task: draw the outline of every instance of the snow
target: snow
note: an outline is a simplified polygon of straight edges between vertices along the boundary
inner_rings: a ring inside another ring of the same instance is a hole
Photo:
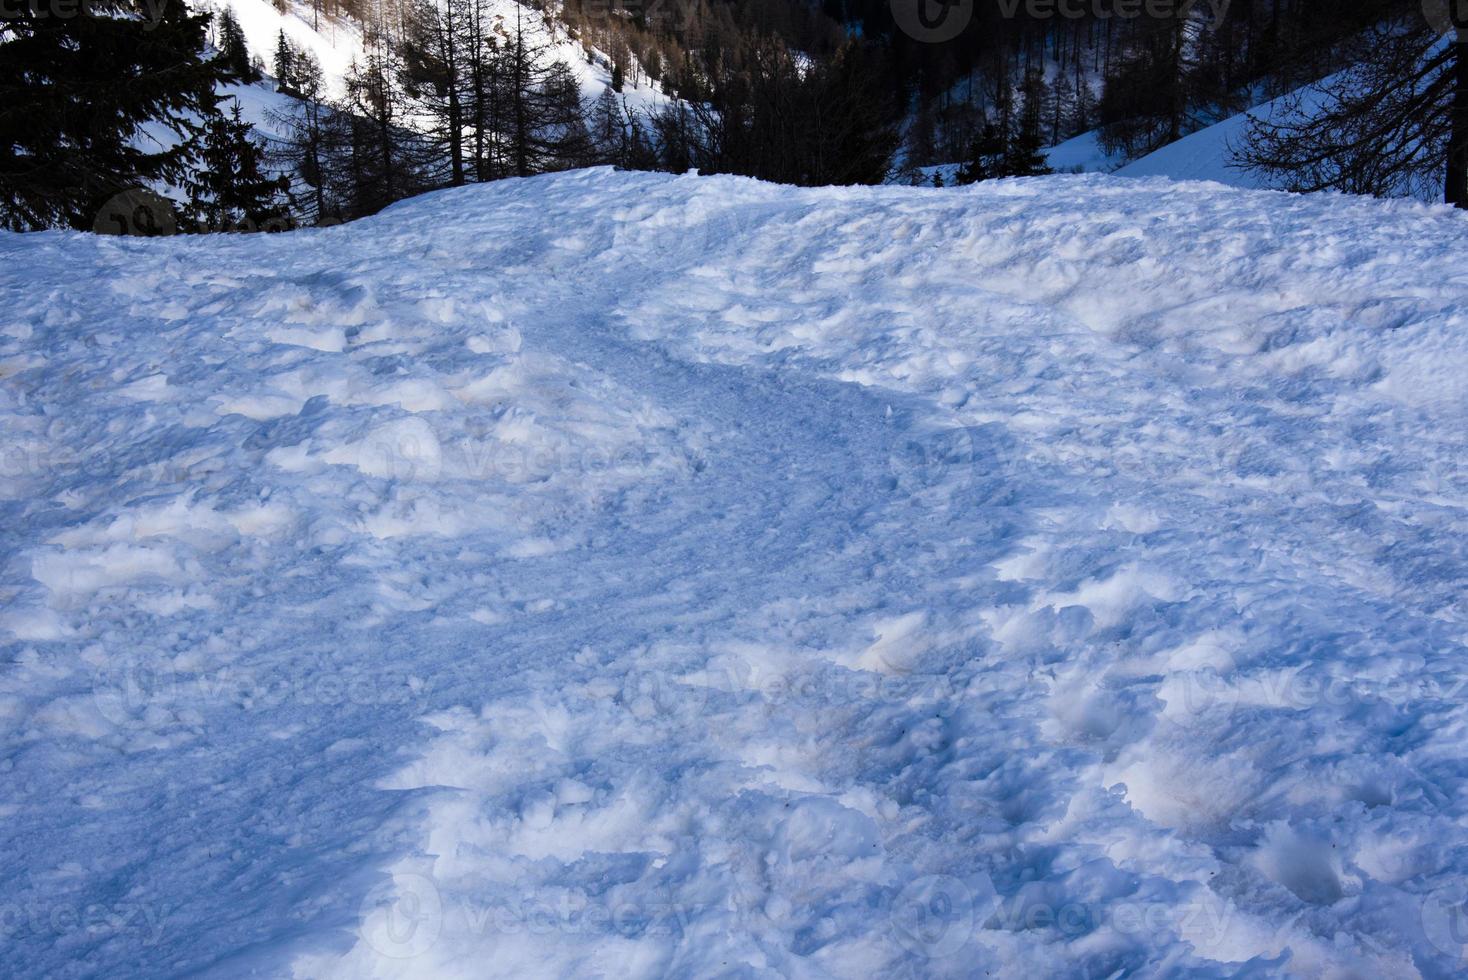
[[[1123,166],[1114,172],[1123,177],[1168,177],[1179,180],[1209,180],[1241,188],[1266,189],[1273,187],[1268,177],[1242,169],[1236,163],[1236,152],[1243,147],[1253,119],[1270,120],[1277,113],[1287,112],[1297,99],[1300,111],[1309,114],[1323,105],[1327,89],[1335,77],[1302,88],[1296,92],[1267,102],[1197,131]]]
[[[1116,171],[1121,161],[1105,152],[1100,146],[1098,137],[1099,131],[1093,130],[1064,141],[1043,151],[1048,165],[1055,173],[1110,173]],[[925,187],[933,184],[935,175],[941,175],[944,187],[955,186],[963,164],[955,163],[916,168]],[[894,177],[891,183],[900,184],[901,180]]]
[[[1178,180],[1206,180],[1246,189],[1284,189],[1283,179],[1245,170],[1238,162],[1238,154],[1245,148],[1252,121],[1287,117],[1297,111],[1309,116],[1319,114],[1333,97],[1330,93],[1339,86],[1341,76],[1337,75],[1303,87],[1295,92],[1269,101],[1184,137],[1115,170],[1119,177],[1167,177]],[[1442,200],[1442,182],[1429,183],[1414,188],[1413,193],[1428,203]],[[1087,166],[1086,170],[1105,169]]]
[[[996,181],[960,189],[779,188],[748,180],[596,170],[439,191],[353,224],[274,235],[132,240],[58,232],[0,236],[0,431],[4,431],[0,787],[0,972],[10,976],[524,977],[529,976],[1455,976],[1466,962],[1459,920],[1468,884],[1464,677],[1468,574],[1468,283],[1455,260],[1468,244],[1468,219],[1442,207],[1091,175]]]
[[[227,8],[233,13],[243,33],[250,53],[262,62],[266,73],[271,72],[279,34],[283,31],[296,46],[314,56],[322,71],[323,95],[330,99],[343,99],[346,95],[345,79],[353,62],[364,63],[366,51],[362,28],[347,16],[314,15],[309,5],[286,1],[283,10],[270,0],[202,0],[201,9],[215,14]]]
[[[1047,165],[1057,173],[1087,173],[1094,172],[1107,173],[1115,171],[1121,161],[1105,152],[1099,141],[1099,130],[1091,130],[1063,142],[1045,151]]]
[[[230,8],[239,23],[251,53],[263,62],[266,72],[270,72],[279,33],[282,29],[297,46],[314,54],[322,69],[324,96],[340,100],[346,95],[345,80],[352,62],[364,63],[367,53],[361,27],[349,17],[313,16],[310,5],[286,0],[284,12],[270,0],[206,0],[203,9],[214,11]],[[538,9],[512,0],[492,0],[483,7],[486,20],[501,37],[511,37],[516,29],[517,15],[528,44],[545,47],[546,59],[565,61],[578,81],[583,99],[590,104],[611,84],[610,61],[605,54],[592,48],[593,60],[588,62],[587,49],[567,36],[564,26]],[[629,107],[642,114],[656,111],[666,100],[659,86],[638,73],[630,72],[622,94]],[[247,102],[243,107],[245,118],[268,132],[270,126],[265,114]],[[263,101],[262,111],[275,99],[289,106],[295,101],[273,95],[269,81],[255,101]]]

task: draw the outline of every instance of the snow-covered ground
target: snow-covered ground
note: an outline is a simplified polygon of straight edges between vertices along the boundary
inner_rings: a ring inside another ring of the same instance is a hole
[[[1088,176],[993,182],[959,190],[782,188],[746,180],[590,171],[437,192],[348,226],[275,235],[134,240],[53,232],[0,238],[0,539],[5,557],[0,614],[0,974],[8,976],[1072,976],[1449,977],[1464,968],[1468,851],[1468,602],[1468,272],[1468,218],[1424,205]]]

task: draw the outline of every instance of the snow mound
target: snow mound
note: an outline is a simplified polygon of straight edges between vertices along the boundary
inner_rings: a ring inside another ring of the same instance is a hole
[[[524,976],[1452,976],[1465,962],[1468,597],[1468,285],[1454,260],[1468,247],[1468,218],[1440,207],[1087,176],[991,182],[964,189],[790,189],[746,180],[588,171],[441,191],[350,225],[276,235],[134,240],[63,233],[0,236],[3,606],[0,610],[1,970],[5,975]]]

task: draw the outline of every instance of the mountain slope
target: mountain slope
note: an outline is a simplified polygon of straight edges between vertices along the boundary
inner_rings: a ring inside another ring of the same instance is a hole
[[[1455,917],[1468,885],[1462,748],[1468,541],[1468,316],[1450,259],[1468,246],[1468,221],[1445,208],[1096,177],[1000,181],[957,190],[782,188],[745,180],[593,171],[439,191],[346,226],[273,235],[132,240],[61,233],[0,236],[0,425],[5,432],[0,788],[6,975],[494,976],[1453,975],[1465,953]]]
[[[313,54],[321,65],[325,96],[338,99],[345,95],[345,79],[353,59],[362,61],[365,53],[362,28],[349,17],[322,17],[314,28],[310,6],[286,0],[284,12],[269,0],[212,0],[203,7],[213,11],[230,9],[241,26],[251,53],[261,59],[269,73],[279,32],[283,30],[294,43]],[[545,48],[548,59],[565,61],[579,82],[582,98],[593,102],[611,83],[610,62],[605,53],[593,49],[590,62],[584,46],[568,37],[565,27],[551,14],[515,0],[492,0],[483,7],[486,20],[501,37],[513,35],[518,17],[528,45]],[[665,100],[658,86],[639,76],[627,79],[623,92],[630,107],[644,113],[656,108]]]
[[[1242,169],[1236,163],[1236,151],[1244,146],[1253,119],[1268,120],[1296,105],[1307,114],[1317,110],[1327,97],[1325,87],[1334,82],[1332,78],[1302,88],[1293,93],[1266,102],[1180,139],[1124,166],[1116,171],[1119,176],[1138,177],[1167,177],[1178,180],[1210,180],[1242,188],[1268,189],[1273,186],[1268,178]]]
[[[1178,180],[1210,180],[1236,187],[1256,189],[1284,188],[1287,182],[1280,178],[1251,172],[1239,166],[1238,155],[1245,147],[1254,120],[1281,121],[1298,112],[1310,117],[1320,116],[1333,101],[1345,75],[1336,75],[1303,87],[1290,94],[1274,99],[1182,138],[1116,170],[1116,175],[1128,177],[1167,177]],[[1441,201],[1443,197],[1443,179],[1412,182],[1410,193],[1429,203]]]

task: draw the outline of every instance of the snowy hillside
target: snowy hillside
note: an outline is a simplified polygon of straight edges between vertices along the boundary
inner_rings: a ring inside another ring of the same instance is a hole
[[[1327,87],[1337,80],[1335,76],[1269,101],[1195,132],[1131,162],[1106,153],[1099,144],[1099,130],[1092,130],[1044,150],[1047,165],[1057,173],[1112,173],[1123,177],[1144,178],[1165,177],[1175,180],[1210,181],[1245,189],[1279,189],[1267,177],[1239,167],[1236,154],[1244,145],[1253,119],[1273,120],[1294,105],[1307,114],[1317,111],[1327,97]],[[940,174],[945,185],[952,186],[962,165],[957,163],[924,168],[920,171],[929,183],[935,174]],[[1441,200],[1441,185],[1423,189],[1424,198],[1430,202]]]
[[[1145,178],[1164,177],[1176,180],[1206,180],[1246,189],[1273,189],[1266,178],[1241,169],[1236,163],[1236,150],[1243,146],[1252,118],[1271,119],[1276,112],[1282,112],[1292,98],[1301,99],[1300,104],[1307,112],[1325,97],[1319,84],[1305,87],[1292,95],[1272,100],[1193,133],[1129,163],[1104,151],[1099,142],[1099,130],[1089,131],[1045,150],[1046,164],[1057,173],[1113,173],[1119,176]],[[930,182],[934,173],[941,173],[944,185],[954,185],[961,164],[949,164],[921,169]]]
[[[296,46],[313,54],[321,66],[325,93],[330,98],[340,98],[346,93],[344,81],[353,60],[364,60],[362,29],[348,17],[322,17],[314,23],[309,5],[289,3],[283,13],[269,0],[205,0],[200,9],[215,11],[230,8],[243,29],[251,53],[261,59],[268,74],[279,33],[282,29]],[[595,100],[611,82],[610,62],[604,53],[597,51],[589,63],[583,45],[569,38],[563,25],[534,8],[511,0],[492,0],[485,5],[486,18],[502,38],[514,34],[517,15],[529,46],[545,46],[547,59],[565,61],[579,81],[582,97],[589,102]],[[664,99],[657,85],[636,74],[627,80],[623,91],[631,107],[644,112],[655,109]],[[273,88],[267,80],[265,89]]]
[[[1244,146],[1253,119],[1269,120],[1286,111],[1297,99],[1301,110],[1308,114],[1319,107],[1326,96],[1322,85],[1329,85],[1331,78],[1322,83],[1307,86],[1292,94],[1269,101],[1184,137],[1120,168],[1116,174],[1129,177],[1168,177],[1178,180],[1209,180],[1241,188],[1268,189],[1271,185],[1266,177],[1243,170],[1236,164],[1236,151]]]
[[[1238,162],[1238,154],[1245,146],[1253,120],[1281,121],[1297,110],[1308,116],[1320,115],[1332,98],[1331,93],[1339,83],[1341,76],[1333,76],[1267,102],[1182,138],[1116,170],[1117,175],[1127,177],[1167,177],[1177,180],[1209,180],[1240,188],[1265,189],[1284,186],[1283,181],[1243,169]],[[1413,188],[1413,193],[1429,203],[1443,200],[1442,180]]]
[[[226,86],[222,92],[239,104],[243,117],[263,136],[279,139],[286,135],[280,120],[300,113],[300,101],[277,92],[269,75],[279,32],[284,31],[294,45],[314,56],[322,69],[323,97],[339,101],[346,95],[346,79],[352,62],[364,63],[366,55],[361,27],[346,16],[313,18],[309,5],[287,2],[284,13],[270,0],[205,0],[199,9],[216,13],[227,8],[232,12],[244,32],[251,55],[262,61],[267,78],[257,84]],[[563,25],[534,8],[511,0],[492,0],[484,6],[493,31],[503,39],[513,35],[518,20],[529,46],[545,48],[546,59],[566,62],[579,84],[581,97],[589,106],[612,84],[610,62],[605,54],[594,49],[589,62],[584,46],[569,37]],[[629,110],[647,117],[668,101],[658,85],[636,71],[627,78],[621,96]],[[170,143],[174,139],[158,126],[144,127],[149,139]]]
[[[287,0],[284,12],[269,0],[202,0],[198,8],[216,15],[223,10],[231,11],[243,31],[251,54],[262,62],[266,73],[270,72],[279,33],[283,31],[296,48],[312,55],[320,65],[325,97],[339,99],[346,95],[345,79],[354,60],[360,63],[366,58],[361,26],[345,16],[314,15],[309,4],[296,4]]]
[[[1450,261],[1468,247],[1468,218],[1438,207],[1091,176],[992,182],[962,189],[792,189],[743,180],[589,171],[435,192],[347,226],[274,235],[125,239],[52,232],[0,236],[0,430],[4,430],[0,794],[0,974],[7,976],[614,977],[1131,976],[1449,977],[1465,963],[1458,916],[1468,890],[1468,704],[1468,280]]]

